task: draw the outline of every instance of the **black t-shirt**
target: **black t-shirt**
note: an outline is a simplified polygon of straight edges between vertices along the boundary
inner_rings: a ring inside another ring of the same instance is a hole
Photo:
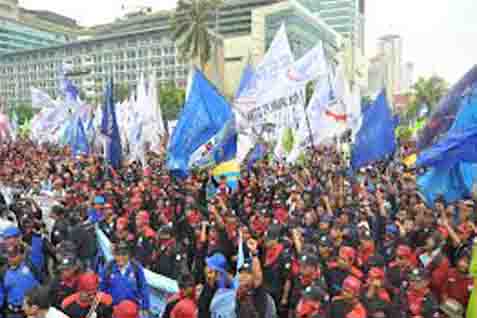
[[[205,284],[199,298],[198,307],[199,311],[198,318],[209,318],[211,317],[210,308],[211,303],[214,296],[218,288],[216,286],[212,287],[211,287],[207,284]]]

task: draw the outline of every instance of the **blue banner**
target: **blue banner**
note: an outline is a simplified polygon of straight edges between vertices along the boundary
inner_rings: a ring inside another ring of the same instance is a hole
[[[210,142],[221,130],[226,138],[221,140],[215,139],[216,143],[205,149],[212,153],[221,155],[221,160],[231,159],[229,154],[236,152],[236,133],[229,134],[230,130],[224,129],[226,127],[235,130],[231,122],[234,118],[231,107],[225,99],[205,77],[200,71],[195,70],[194,75],[189,94],[174,131],[169,144],[168,151],[167,167],[177,175],[184,176],[188,174],[190,160],[192,155],[202,146]],[[216,145],[224,148],[217,152]],[[230,148],[224,146],[223,141],[226,140],[225,144],[231,145]],[[235,139],[235,148],[233,145]],[[231,141],[230,144],[226,141]]]
[[[113,81],[111,78],[106,89],[105,100],[103,107],[102,119],[101,126],[101,133],[105,136],[106,140],[105,147],[105,158],[109,163],[115,169],[119,168],[121,164],[121,160],[122,150],[120,137],[119,130],[116,117],[114,100],[113,91]]]
[[[84,155],[88,155],[90,150],[89,148],[89,144],[88,140],[82,121],[80,117],[78,117],[77,120],[76,127],[76,131],[74,141],[72,147],[72,154],[75,156],[82,154]]]
[[[369,107],[363,115],[363,120],[361,128],[358,132],[355,143],[352,149],[352,158],[351,163],[353,169],[357,169],[372,162],[384,159],[387,155],[391,155],[396,150],[395,129],[397,123],[388,104],[384,91],[382,91],[373,104]]]
[[[437,165],[417,180],[420,191],[426,199],[428,205],[433,205],[434,200],[441,195],[445,198],[447,202],[453,202],[470,195],[474,182],[477,182],[477,165],[474,163],[464,162],[476,157],[475,142],[476,136],[474,134],[477,128],[477,89],[474,89],[461,98],[458,106],[459,112],[452,126],[441,142],[420,155],[418,161],[422,165],[427,159],[432,158],[431,154],[437,154]],[[437,152],[444,149],[446,144],[449,144],[454,141],[455,150],[449,147],[449,151]],[[456,140],[456,136],[466,136],[467,134],[468,139]]]
[[[438,105],[434,108],[435,110],[431,115],[424,129],[420,132],[417,145],[420,151],[430,146],[434,143],[444,134],[448,131],[453,124],[461,105],[461,100],[463,95],[477,84],[477,65],[467,72],[463,78],[454,85],[446,96],[442,98]]]

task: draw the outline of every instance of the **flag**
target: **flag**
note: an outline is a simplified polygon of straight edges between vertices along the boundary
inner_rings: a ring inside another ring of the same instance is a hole
[[[463,76],[450,90],[447,95],[442,98],[431,115],[425,127],[419,135],[417,146],[420,151],[430,146],[449,130],[453,123],[460,108],[462,96],[466,94],[469,90],[476,88],[477,82],[477,65],[476,65]]]
[[[113,87],[113,81],[114,80],[110,79],[106,90],[102,113],[101,133],[105,138],[105,159],[114,169],[118,169],[121,164],[121,157],[122,153],[120,136],[117,122],[114,104]]]
[[[477,150],[475,149],[477,145],[477,88],[462,98],[458,106],[460,110],[459,111],[450,130],[440,138],[440,140],[434,145],[420,153],[416,165],[421,166],[435,166],[441,168],[447,168],[452,166],[458,162],[477,162]]]
[[[75,86],[71,80],[64,78],[64,90],[65,102],[67,107],[76,108],[80,105],[78,101],[79,95],[79,91],[77,87]]]
[[[31,93],[32,107],[34,109],[52,108],[56,107],[55,101],[45,92],[43,90],[32,87],[30,89]]]
[[[317,79],[319,77],[327,74],[328,70],[322,44],[320,43],[310,50],[301,58],[290,66],[286,73],[287,80],[303,85],[310,81]]]
[[[89,144],[87,136],[84,127],[83,123],[80,117],[78,115],[76,122],[76,127],[75,138],[71,148],[72,148],[72,152],[74,156],[77,156],[81,154],[84,155],[88,155],[90,150],[89,148]]]
[[[260,142],[256,144],[254,148],[250,154],[247,164],[247,169],[250,171],[257,161],[258,161],[264,158],[266,154],[267,148],[265,144]]]
[[[238,188],[238,182],[240,178],[240,164],[235,160],[231,160],[223,163],[217,166],[212,170],[212,174],[217,181],[224,175],[227,179],[227,183],[233,191]]]
[[[363,122],[360,130],[357,134],[355,143],[352,149],[352,155],[351,164],[353,169],[357,169],[371,162],[383,159],[394,152],[396,148],[395,131],[396,123],[389,106],[385,94],[384,89],[374,103],[366,112],[363,116]]]
[[[442,155],[440,164],[446,166],[446,169],[432,168],[425,175],[421,176],[417,179],[419,190],[426,199],[427,205],[432,205],[437,196],[443,195],[447,202],[453,202],[468,196],[471,194],[473,184],[477,182],[477,164],[462,161],[459,157],[462,155],[461,151],[468,152],[471,156],[474,149],[463,149],[464,144],[455,143],[456,151],[451,151],[447,153],[437,153]],[[468,134],[472,134],[477,129],[477,95],[475,89],[464,97],[460,99],[458,107],[460,109],[449,131],[444,135],[439,143],[427,150],[433,151],[436,146],[442,149],[442,143],[455,140],[456,136]],[[431,157],[426,150],[417,158],[422,160]],[[472,143],[472,138],[466,141]]]
[[[17,113],[15,109],[13,109],[10,120],[11,130],[12,135],[14,139],[18,136],[19,130],[18,118]]]
[[[249,89],[253,82],[252,82],[255,75],[255,71],[250,59],[250,55],[247,62],[247,63],[243,71],[242,70],[242,74],[238,89],[237,90],[235,95],[235,99],[237,99],[248,89]]]
[[[417,184],[419,189],[426,201],[427,205],[433,206],[435,199],[442,195],[448,204],[461,199],[470,195],[473,184],[477,181],[477,165],[465,163],[458,163],[447,169],[432,168],[423,175],[417,178]]]
[[[459,162],[477,163],[477,125],[471,129],[463,132],[450,132],[437,143],[420,154],[416,162],[416,166],[430,166],[442,169],[447,169]]]
[[[200,71],[195,70],[195,72],[188,97],[181,112],[176,128],[175,128],[168,147],[168,154],[167,165],[168,169],[182,176],[187,175],[190,165],[192,155],[196,153],[196,162],[203,162],[202,159],[208,159],[215,162],[215,164],[232,159],[235,155],[236,151],[236,136],[234,122],[234,117],[230,106],[222,95],[221,96]],[[200,155],[195,152],[201,147]]]

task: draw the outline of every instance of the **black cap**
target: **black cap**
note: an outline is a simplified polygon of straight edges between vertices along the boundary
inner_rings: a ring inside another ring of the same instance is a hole
[[[312,266],[315,266],[319,264],[319,259],[316,255],[310,254],[305,254],[301,256],[299,260],[300,262],[300,264]]]
[[[332,247],[332,245],[333,245],[331,241],[327,235],[323,235],[319,238],[318,243],[318,245],[321,247]]]
[[[129,255],[130,253],[130,249],[129,245],[125,242],[122,241],[114,245],[114,254],[121,255]]]
[[[165,225],[164,225],[159,228],[158,235],[159,237],[164,236],[173,236],[174,232],[173,227],[171,225],[167,224]]]
[[[427,279],[428,277],[428,272],[420,268],[414,268],[409,274],[409,280],[412,281],[422,281]]]
[[[282,232],[282,228],[280,225],[276,224],[270,224],[267,231],[265,235],[266,240],[278,240],[280,237]]]
[[[182,289],[186,288],[193,287],[195,286],[195,282],[194,278],[192,274],[188,272],[185,272],[179,276],[177,280],[178,282],[179,288]]]
[[[326,302],[329,300],[329,296],[326,292],[326,291],[316,285],[312,285],[304,289],[302,296],[305,299],[311,300],[319,302]]]

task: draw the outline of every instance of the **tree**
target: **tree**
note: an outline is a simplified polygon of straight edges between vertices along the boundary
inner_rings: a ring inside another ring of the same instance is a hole
[[[174,39],[179,45],[179,50],[184,58],[195,60],[197,65],[203,70],[211,56],[212,44],[211,34],[208,25],[209,17],[218,7],[223,2],[220,0],[179,0],[177,6],[176,12],[173,18],[173,35]]]
[[[129,97],[129,88],[127,84],[123,82],[115,86],[116,91],[115,94],[115,101],[120,102],[124,101],[125,100]]]
[[[427,79],[420,77],[416,83],[412,86],[410,96],[410,103],[407,110],[406,115],[408,119],[413,119],[417,117],[419,112],[423,106],[427,106],[430,113],[434,106],[435,107],[441,98],[447,93],[448,89],[448,85],[444,79],[438,76],[433,76]]]
[[[15,111],[17,115],[18,121],[18,123],[20,126],[31,119],[38,111],[33,109],[31,105],[29,104],[23,104],[14,108]],[[10,113],[10,117],[13,110],[13,108]]]
[[[158,87],[160,92],[159,97],[159,104],[160,102],[163,118],[165,120],[176,120],[180,112],[185,101],[185,90],[182,89],[175,86],[173,82],[168,83],[168,84]]]

